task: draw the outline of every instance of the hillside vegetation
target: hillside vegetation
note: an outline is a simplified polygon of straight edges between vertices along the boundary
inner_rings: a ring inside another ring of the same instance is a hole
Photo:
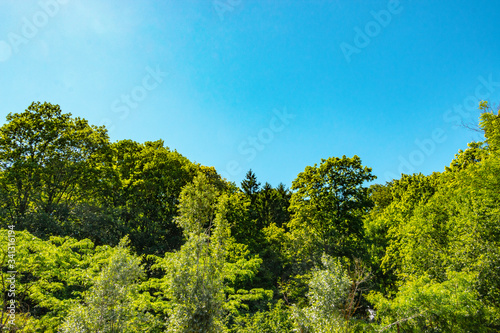
[[[251,169],[240,185],[223,180],[214,168],[196,164],[160,141],[139,143],[128,139],[111,143],[105,128],[93,126],[49,103],[34,103],[23,112],[9,114],[0,131],[0,232],[2,307],[0,326],[4,332],[416,332],[500,332],[500,113],[481,101],[480,129],[484,132],[485,142],[471,142],[466,150],[460,151],[442,173],[404,175],[385,184],[369,185],[376,177],[358,156],[327,157],[297,175],[290,188],[261,183]],[[15,315],[9,306],[14,299]]]

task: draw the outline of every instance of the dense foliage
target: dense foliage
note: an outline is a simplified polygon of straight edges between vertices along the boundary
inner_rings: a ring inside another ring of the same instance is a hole
[[[441,173],[404,175],[385,184],[369,185],[376,178],[358,156],[322,159],[319,165],[309,166],[294,179],[291,190],[282,185],[261,184],[251,169],[239,187],[222,178],[214,168],[195,164],[160,141],[140,143],[125,139],[111,144],[105,128],[89,125],[87,121],[61,112],[59,106],[48,103],[32,103],[25,112],[9,114],[0,132],[0,252],[2,257],[0,326],[3,331],[20,332],[500,332],[500,112],[493,111],[487,102],[481,102],[480,128],[484,132],[485,142],[471,142]]]

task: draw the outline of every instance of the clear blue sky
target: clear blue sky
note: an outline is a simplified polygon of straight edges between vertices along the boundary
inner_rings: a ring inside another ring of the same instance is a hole
[[[500,1],[486,1],[279,1],[221,0],[188,1],[0,0],[0,116],[3,123],[8,112],[21,112],[33,101],[47,101],[61,106],[63,111],[88,119],[93,125],[107,124],[111,140],[132,139],[141,142],[160,139],[193,161],[213,167],[230,180],[240,182],[251,167],[261,182],[290,184],[304,168],[330,156],[357,155],[371,168],[381,184],[400,173],[442,171],[458,150],[477,137],[475,133],[453,125],[461,122],[476,123],[478,112],[475,107],[480,98],[500,103]]]

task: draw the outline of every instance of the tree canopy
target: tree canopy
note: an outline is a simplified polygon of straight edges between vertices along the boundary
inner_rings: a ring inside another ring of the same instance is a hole
[[[251,169],[239,186],[221,177],[215,168],[194,163],[160,140],[141,143],[126,139],[111,143],[105,128],[91,125],[85,120],[63,112],[57,104],[33,103],[22,113],[10,113],[0,131],[0,208],[1,300],[0,329],[13,332],[496,332],[500,330],[500,110],[494,111],[488,102],[481,101],[479,125],[484,134],[485,142],[470,142],[442,171],[429,174],[405,174],[384,184],[370,184],[376,177],[358,156],[329,157],[299,173],[290,188],[259,181]]]

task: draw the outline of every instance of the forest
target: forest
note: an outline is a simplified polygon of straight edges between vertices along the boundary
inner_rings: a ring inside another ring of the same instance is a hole
[[[194,163],[161,140],[141,143],[130,140],[111,142],[105,126],[95,126],[49,102],[34,102],[23,112],[9,114],[0,130],[0,251],[2,257],[0,326],[3,332],[425,332],[500,332],[500,111],[484,100],[478,106],[478,130],[484,134],[484,142],[470,142],[442,171],[429,174],[406,174],[382,185],[358,156],[327,157],[299,172],[289,189],[283,184],[274,187],[249,170],[240,185],[226,180],[212,167]]]

